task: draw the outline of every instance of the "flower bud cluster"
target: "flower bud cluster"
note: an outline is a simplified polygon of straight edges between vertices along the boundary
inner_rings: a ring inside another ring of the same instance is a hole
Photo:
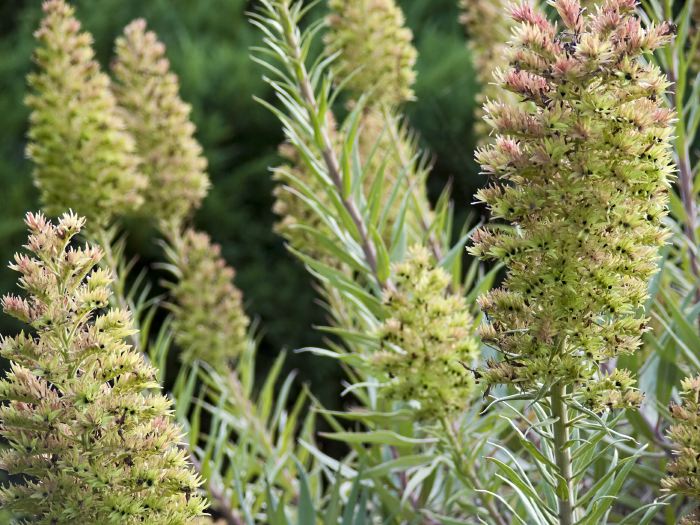
[[[508,224],[475,231],[471,252],[483,258],[505,263],[508,271],[502,287],[482,296],[479,304],[489,319],[483,337],[503,354],[503,360],[490,362],[482,376],[488,384],[509,383],[528,391],[544,383],[586,383],[599,376],[599,365],[612,357],[636,351],[647,325],[643,312],[648,282],[657,270],[658,250],[668,235],[661,222],[667,212],[668,192],[674,169],[670,144],[674,114],[662,104],[668,82],[661,71],[641,58],[671,40],[673,28],[667,24],[643,27],[636,14],[635,0],[607,0],[598,10],[585,12],[577,0],[556,0],[553,4],[562,24],[555,25],[525,2],[511,9],[517,26],[507,55],[511,66],[497,75],[502,86],[518,96],[520,103],[488,102],[485,117],[498,134],[494,143],[478,150],[476,157],[493,184],[479,191],[476,197],[487,205],[493,218]],[[594,406],[628,406],[638,400],[626,377],[618,375],[604,379],[611,391],[606,395],[599,385],[589,384],[589,401]]]
[[[700,376],[693,378],[687,378],[681,382],[681,404],[671,404],[670,410],[674,423],[668,431],[668,436],[677,446],[677,453],[676,458],[668,467],[668,476],[662,480],[662,486],[666,491],[700,500]],[[700,524],[700,508],[695,515],[687,517],[682,523],[686,525]]]
[[[160,222],[180,224],[199,207],[209,188],[209,182],[206,172],[207,163],[202,154],[202,148],[194,137],[195,127],[190,120],[191,107],[180,99],[178,78],[170,70],[164,46],[153,32],[147,30],[145,21],[139,18],[127,26],[123,34],[116,42],[116,60],[112,69],[117,80],[114,89],[128,129],[136,141],[137,152],[141,158],[141,171],[147,176],[149,183],[144,193],[145,203],[148,214]]]
[[[378,335],[382,349],[372,357],[372,365],[387,378],[384,388],[384,397],[406,403],[415,408],[416,417],[420,419],[435,419],[464,409],[474,391],[474,380],[469,368],[478,356],[479,346],[471,332],[473,321],[463,296],[449,292],[450,277],[443,269],[436,266],[428,251],[422,247],[413,247],[405,262],[396,264],[393,269],[396,289],[385,291],[384,304],[388,317],[380,326]]]
[[[168,399],[160,393],[154,368],[124,341],[134,333],[128,311],[109,308],[111,275],[97,266],[103,256],[99,247],[76,247],[71,242],[84,225],[84,219],[65,213],[54,226],[41,215],[28,214],[26,221],[30,234],[26,248],[31,254],[17,254],[11,268],[20,273],[19,284],[27,296],[6,295],[1,302],[6,313],[32,326],[30,332],[2,339],[0,355],[11,362],[11,369],[0,383],[0,433],[10,446],[0,453],[0,468],[23,477],[21,482],[0,488],[0,505],[33,523],[122,523],[185,524],[203,513],[204,501],[196,494],[200,481],[187,464],[186,453],[178,446],[182,431],[173,423]]]
[[[329,54],[339,53],[334,63],[339,79],[348,79],[347,88],[356,93],[368,95],[373,104],[397,105],[414,98],[412,86],[415,81],[414,65],[418,54],[412,44],[412,31],[405,27],[404,15],[394,0],[329,0],[331,14],[328,18],[329,32],[326,37],[326,44]]]
[[[42,203],[47,212],[57,214],[69,209],[78,209],[96,228],[106,224],[116,215],[132,211],[142,204],[141,192],[147,183],[145,177],[138,172],[138,160],[133,139],[125,130],[125,125],[118,112],[116,100],[110,89],[110,81],[107,75],[101,72],[91,47],[92,37],[88,33],[80,31],[80,24],[74,17],[74,10],[62,0],[47,0],[43,6],[45,16],[35,35],[40,44],[33,56],[39,70],[27,77],[33,92],[25,99],[31,111],[27,155],[34,163],[34,180],[40,191]]]
[[[172,286],[171,293],[172,297],[173,327],[175,342],[183,351],[182,357],[185,362],[200,360],[206,362],[221,373],[226,373],[231,363],[245,351],[248,343],[247,331],[249,320],[243,309],[241,292],[233,285],[234,270],[222,259],[219,246],[212,243],[208,235],[189,229],[170,246],[171,257],[178,279]]]

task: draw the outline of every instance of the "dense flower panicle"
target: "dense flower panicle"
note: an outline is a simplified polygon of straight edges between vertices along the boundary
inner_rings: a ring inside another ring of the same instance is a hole
[[[378,330],[382,349],[372,357],[372,365],[389,379],[384,386],[384,396],[393,400],[406,402],[415,408],[416,417],[420,419],[435,419],[463,409],[473,393],[474,379],[468,368],[478,356],[478,343],[471,333],[473,322],[464,298],[448,291],[451,280],[449,275],[435,264],[427,250],[421,247],[413,247],[405,261],[394,266],[396,289],[385,291],[384,304],[387,310],[387,318]]]
[[[490,100],[500,100],[505,103],[514,103],[517,99],[516,95],[505,90],[495,82],[494,74],[498,71],[508,68],[508,50],[507,43],[510,39],[512,30],[515,24],[511,17],[507,13],[507,8],[510,2],[506,0],[460,0],[461,13],[460,20],[464,26],[468,35],[469,41],[468,45],[471,52],[477,78],[481,86],[481,90],[477,96],[477,102],[482,105]],[[477,112],[477,118],[475,124],[475,130],[482,144],[492,129],[483,119],[484,110],[480,108]]]
[[[141,191],[147,182],[138,171],[138,159],[135,155],[133,138],[124,130],[124,124],[118,113],[108,76],[101,72],[91,47],[92,38],[88,33],[80,31],[80,24],[74,17],[74,10],[62,0],[49,0],[44,3],[44,19],[35,35],[40,43],[33,56],[39,70],[27,77],[33,93],[25,99],[31,111],[27,154],[34,163],[34,180],[40,191],[42,203],[49,213],[59,213],[68,208],[76,209],[96,226],[103,225],[111,220],[114,215],[132,211],[142,203]]]
[[[668,431],[668,438],[677,445],[676,459],[668,467],[668,476],[662,480],[662,489],[678,494],[700,500],[700,376],[693,378],[687,378],[681,382],[681,404],[672,404],[670,410],[674,423]],[[700,507],[694,516],[688,517],[684,523],[691,524],[700,523]]]
[[[478,192],[477,198],[488,205],[493,218],[509,223],[512,229],[479,229],[473,236],[472,254],[506,263],[508,270],[504,285],[479,299],[489,321],[483,336],[502,352],[505,360],[491,363],[483,373],[486,383],[514,383],[526,390],[544,382],[584,383],[597,376],[599,364],[617,355],[635,352],[646,326],[643,310],[648,281],[657,270],[658,248],[664,244],[668,232],[660,225],[667,208],[669,182],[674,170],[670,147],[672,112],[661,103],[668,83],[657,68],[639,58],[671,40],[670,25],[641,27],[633,0],[609,0],[600,8],[586,15],[576,0],[558,0],[553,4],[564,26],[559,29],[526,3],[511,10],[517,25],[508,54],[512,67],[499,75],[502,86],[521,97],[518,105],[490,102],[486,105],[487,119],[498,133],[495,143],[478,150],[476,157],[485,173],[494,179],[494,184]],[[619,381],[612,382],[623,393],[606,397],[613,406],[627,406],[635,395]],[[600,406],[600,388],[594,388],[593,405]]]
[[[367,94],[371,103],[396,105],[414,98],[412,86],[415,81],[414,65],[418,54],[412,44],[412,31],[404,26],[404,15],[394,0],[329,0],[330,14],[328,18],[330,29],[326,37],[326,45],[330,54],[339,53],[334,63],[338,78],[345,79],[352,75],[348,80],[347,87],[356,96]]]
[[[30,233],[27,248],[32,255],[17,254],[12,268],[22,274],[19,283],[28,296],[5,296],[2,301],[5,312],[31,325],[33,331],[2,339],[0,354],[11,362],[11,369],[0,383],[0,433],[10,446],[0,453],[0,468],[26,477],[26,483],[13,484],[0,488],[0,505],[36,523],[186,524],[203,513],[204,501],[195,494],[200,482],[187,465],[185,452],[178,447],[182,432],[171,420],[169,400],[158,392],[144,393],[159,388],[153,368],[124,342],[133,332],[129,312],[109,308],[111,277],[107,271],[96,268],[103,254],[97,247],[71,247],[71,241],[84,225],[83,219],[71,214],[63,215],[55,226],[40,215],[29,214],[26,220]]]
[[[220,372],[225,373],[232,362],[244,352],[248,343],[247,332],[249,320],[243,309],[241,292],[233,285],[234,271],[220,255],[220,247],[212,242],[206,234],[189,229],[171,245],[171,255],[178,274],[178,281],[172,285],[173,328],[175,341],[183,352],[182,357],[186,363],[197,359],[206,362]]]
[[[139,18],[127,26],[122,37],[118,38],[116,44],[117,59],[114,63],[113,70],[117,80],[115,91],[119,104],[124,110],[124,117],[128,128],[135,140],[138,153],[142,160],[141,169],[150,181],[144,195],[149,215],[162,222],[181,223],[199,206],[210,186],[206,172],[207,162],[203,156],[201,147],[194,137],[195,127],[190,120],[191,107],[180,99],[178,78],[170,70],[164,46],[153,32],[147,30],[145,21]]]

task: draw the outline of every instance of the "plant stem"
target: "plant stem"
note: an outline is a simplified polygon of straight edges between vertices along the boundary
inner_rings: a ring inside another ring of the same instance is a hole
[[[453,453],[453,460],[458,472],[468,481],[472,488],[480,492],[482,501],[492,519],[499,525],[507,525],[507,523],[499,511],[493,500],[486,494],[484,494],[484,490],[478,478],[471,465],[466,463],[462,455],[462,447],[451,423],[445,416],[440,420],[445,431]]]
[[[572,461],[570,449],[567,445],[569,441],[569,428],[568,411],[564,399],[566,392],[566,386],[559,384],[552,386],[551,393],[552,416],[557,419],[553,425],[555,459],[561,477],[565,486],[557,491],[559,503],[559,516],[561,525],[573,525],[574,521],[573,491],[572,474]]]
[[[339,194],[340,199],[344,207],[350,216],[358,232],[365,259],[380,286],[391,289],[394,285],[389,281],[383,281],[378,277],[376,248],[370,238],[368,229],[356,204],[351,197],[343,197],[343,181],[339,162],[332,145],[326,122],[318,118],[318,106],[310,78],[303,60],[301,45],[287,2],[280,2],[281,21],[283,25],[286,42],[292,55],[293,69],[307,113],[315,135],[320,142],[319,147],[330,178]]]

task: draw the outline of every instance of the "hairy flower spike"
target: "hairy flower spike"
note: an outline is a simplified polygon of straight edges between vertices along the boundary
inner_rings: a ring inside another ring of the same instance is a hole
[[[17,254],[12,268],[21,274],[20,283],[28,298],[5,296],[2,302],[5,312],[31,324],[33,336],[26,333],[2,339],[0,354],[11,362],[11,370],[0,384],[0,433],[10,446],[0,453],[0,468],[26,477],[26,482],[0,487],[0,505],[35,523],[120,523],[186,524],[203,513],[204,501],[195,493],[200,481],[188,467],[185,452],[179,448],[180,430],[171,420],[169,401],[158,392],[144,393],[159,388],[153,368],[124,342],[126,337],[134,333],[128,311],[109,309],[111,276],[97,266],[103,254],[99,248],[71,246],[71,241],[84,225],[84,219],[66,213],[55,226],[40,215],[28,215],[26,220],[30,233],[27,248],[33,256]]]
[[[414,98],[412,86],[415,81],[415,73],[414,69],[417,53],[412,44],[412,32],[404,26],[404,16],[401,10],[393,0],[329,0],[329,6],[332,12],[328,19],[330,30],[326,37],[327,48],[330,54],[339,53],[334,63],[338,77],[344,79],[352,75],[348,82],[347,86],[356,96],[367,93],[370,97],[370,105],[374,103],[396,105]]]
[[[668,476],[662,480],[662,488],[667,491],[686,496],[700,500],[700,376],[693,378],[687,378],[681,382],[681,404],[672,404],[670,410],[674,423],[668,431],[668,436],[677,446],[676,458],[668,467]],[[700,507],[695,514],[686,518],[682,523],[686,525],[700,524]]]
[[[172,261],[178,272],[178,281],[172,285],[172,291],[175,341],[183,352],[183,361],[188,362],[198,359],[206,362],[220,372],[227,372],[229,364],[244,352],[248,343],[247,332],[249,321],[243,310],[241,293],[233,284],[234,272],[221,257],[219,245],[212,244],[207,235],[190,229],[174,242],[170,249]]]
[[[199,205],[209,189],[209,181],[205,172],[207,163],[202,154],[202,148],[194,137],[195,127],[189,119],[191,108],[180,99],[178,78],[169,70],[169,63],[165,56],[165,47],[153,32],[147,30],[145,21],[139,18],[125,28],[123,36],[117,39],[116,46],[117,59],[113,67],[117,82],[115,92],[120,105],[124,110],[127,127],[135,138],[138,152],[142,160],[141,168],[148,178],[150,183],[144,195],[149,214],[162,223],[181,224]]]
[[[30,118],[28,156],[34,163],[34,180],[40,191],[43,205],[49,213],[59,213],[66,209],[76,209],[97,227],[104,226],[116,215],[134,210],[142,203],[141,191],[147,182],[137,169],[138,160],[134,153],[133,139],[124,130],[124,124],[117,112],[115,99],[110,90],[109,78],[101,72],[91,47],[92,38],[87,32],[80,32],[80,24],[74,17],[74,10],[62,0],[49,0],[44,3],[44,19],[35,35],[40,44],[33,57],[40,70],[27,78],[33,91],[25,100],[32,111]]]
[[[415,247],[410,250],[407,260],[395,266],[396,289],[385,293],[384,303],[389,315],[378,330],[381,344],[384,349],[373,356],[373,365],[390,379],[384,388],[387,398],[406,402],[415,407],[419,419],[436,419],[463,409],[470,398],[474,387],[473,375],[468,369],[478,355],[478,344],[470,332],[473,322],[463,297],[446,291],[451,280],[449,275],[435,264],[427,250],[421,247]]]
[[[543,383],[584,384],[584,399],[595,408],[629,406],[640,401],[624,371],[598,378],[599,365],[612,357],[636,351],[646,326],[643,310],[648,281],[657,270],[657,251],[668,236],[660,221],[666,213],[669,183],[674,170],[670,148],[672,113],[661,104],[668,83],[658,69],[639,58],[670,40],[672,34],[667,24],[643,29],[629,0],[609,0],[600,8],[586,15],[576,0],[556,0],[553,5],[563,18],[561,30],[526,3],[513,8],[513,18],[519,22],[507,54],[515,66],[500,75],[501,85],[521,98],[519,104],[488,102],[486,119],[499,133],[495,143],[478,150],[477,157],[484,172],[492,177],[495,184],[480,191],[476,197],[487,204],[493,217],[511,224],[513,229],[476,232],[471,253],[507,264],[508,272],[503,287],[487,294],[479,301],[490,322],[489,337],[506,359],[492,363],[482,372],[485,383],[512,383],[527,391]]]

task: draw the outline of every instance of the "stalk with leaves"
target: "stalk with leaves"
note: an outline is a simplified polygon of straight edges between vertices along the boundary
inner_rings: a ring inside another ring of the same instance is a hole
[[[505,523],[491,496],[480,497],[484,507],[451,498],[464,485],[470,491],[489,483],[487,469],[474,469],[475,457],[461,458],[465,445],[457,435],[470,425],[475,435],[494,422],[492,418],[471,422],[459,414],[469,408],[474,383],[467,368],[474,363],[479,343],[473,338],[468,303],[461,295],[460,246],[451,246],[450,204],[446,196],[432,213],[428,206],[414,206],[418,198],[427,203],[424,187],[409,178],[416,155],[403,156],[400,152],[406,143],[396,135],[397,100],[389,101],[377,93],[394,84],[388,80],[365,93],[350,89],[349,115],[341,122],[332,108],[346,83],[352,87],[354,66],[362,70],[357,79],[397,75],[398,69],[372,69],[375,63],[381,68],[397,50],[379,34],[373,34],[373,42],[383,43],[367,50],[353,50],[351,46],[370,46],[366,41],[349,35],[357,14],[353,3],[335,3],[329,20],[327,60],[313,61],[308,54],[323,21],[302,31],[299,24],[306,11],[302,2],[268,1],[251,18],[264,34],[269,48],[255,49],[255,59],[272,73],[269,80],[283,109],[262,102],[280,118],[297,164],[292,168],[276,168],[285,174],[285,189],[306,206],[313,223],[296,220],[293,226],[307,235],[292,240],[292,249],[320,282],[332,324],[323,330],[340,337],[340,343],[329,340],[331,350],[307,349],[315,354],[335,357],[347,365],[353,394],[361,406],[349,412],[320,412],[335,431],[324,436],[348,443],[359,462],[373,465],[373,483],[390,487],[380,500],[377,515],[391,516],[396,512],[407,521],[420,517],[434,524],[451,513],[464,514],[463,506],[495,523]],[[387,140],[375,140],[379,163],[363,154],[363,134],[373,129],[383,129]],[[397,8],[386,1],[368,7],[367,15],[383,20]],[[387,468],[418,459],[414,467],[396,477],[386,475]],[[392,24],[377,24],[377,32],[405,34],[393,26],[402,19],[391,15]],[[346,432],[339,420],[363,422],[367,431]],[[353,65],[352,58],[370,53],[377,59],[369,63]],[[312,452],[330,468],[335,462],[316,449]],[[416,228],[408,228],[409,216],[417,217]],[[451,487],[446,492],[439,489],[443,481]],[[397,220],[388,219],[395,209]],[[404,90],[390,92],[400,97]],[[311,231],[311,224],[323,225]],[[407,45],[402,38],[396,46]]]
[[[622,369],[605,370],[605,362],[638,349],[647,324],[642,310],[647,294],[647,284],[657,270],[658,251],[668,235],[661,222],[666,212],[670,182],[674,169],[670,144],[674,114],[661,102],[668,84],[658,68],[641,60],[643,55],[670,42],[673,29],[666,23],[644,28],[636,14],[634,1],[610,0],[595,12],[585,13],[577,0],[558,0],[552,3],[562,24],[561,30],[526,3],[513,8],[512,15],[517,25],[508,55],[513,67],[501,74],[501,85],[521,98],[517,105],[493,102],[486,105],[487,120],[499,133],[494,144],[480,149],[476,154],[484,172],[493,177],[493,184],[477,193],[479,199],[487,204],[493,217],[511,223],[511,230],[480,229],[475,233],[472,254],[506,263],[508,271],[503,286],[481,297],[480,303],[489,320],[481,335],[495,346],[502,356],[479,371],[480,380],[488,385],[510,384],[520,393],[516,396],[536,402],[548,419],[546,439],[551,457],[538,460],[550,474],[544,478],[556,496],[556,506],[551,506],[534,493],[526,497],[539,508],[546,523],[554,515],[561,524],[598,523],[608,496],[604,493],[579,494],[580,481],[586,472],[577,460],[586,446],[577,444],[577,430],[600,424],[598,432],[607,433],[612,421],[604,422],[596,414],[638,406],[642,398],[628,372]]]

